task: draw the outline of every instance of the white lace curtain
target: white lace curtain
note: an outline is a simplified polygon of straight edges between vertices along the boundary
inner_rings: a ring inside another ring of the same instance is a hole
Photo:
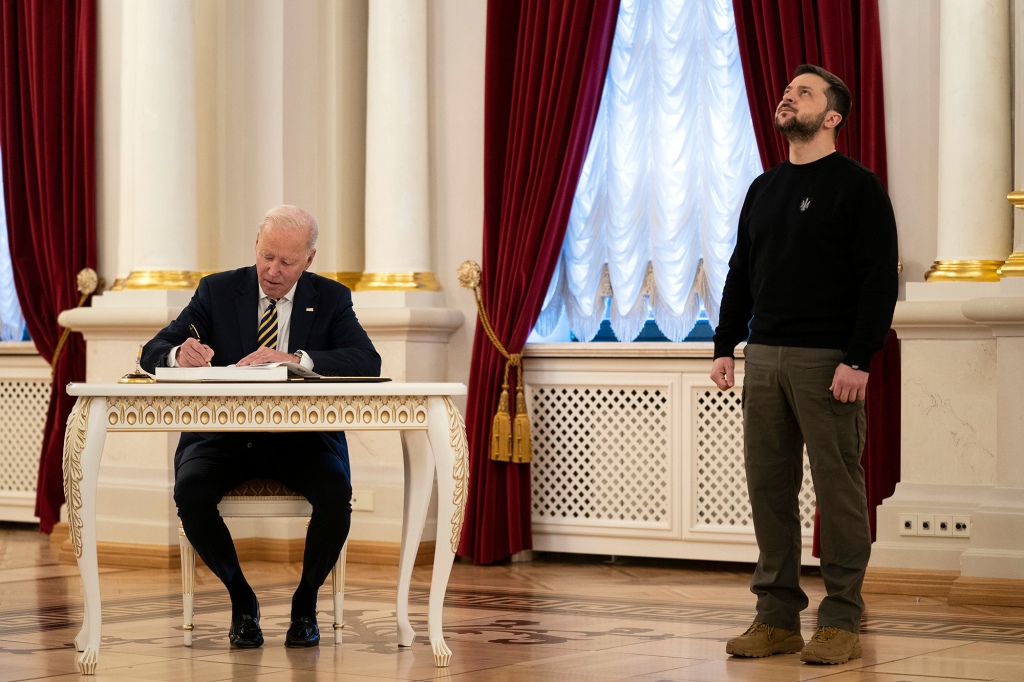
[[[593,339],[604,317],[607,297],[611,299],[610,324],[618,340],[635,340],[650,314],[668,339],[682,341],[693,328],[702,302],[712,325],[717,325],[718,309],[733,247],[739,210],[750,182],[762,171],[746,98],[731,0],[622,0],[610,63],[595,128],[574,201],[562,253],[536,328],[541,336],[553,332],[565,310],[572,333],[581,340]]]
[[[0,341],[18,341],[22,340],[25,325],[15,288],[9,250],[5,207],[0,201]],[[3,196],[2,174],[0,174],[0,197]]]

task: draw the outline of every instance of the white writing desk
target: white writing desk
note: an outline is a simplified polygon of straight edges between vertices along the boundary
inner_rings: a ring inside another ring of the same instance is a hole
[[[462,529],[468,482],[468,451],[464,421],[450,396],[466,394],[466,386],[452,383],[396,383],[274,382],[266,383],[234,383],[68,384],[67,392],[79,397],[68,419],[63,456],[64,483],[70,534],[84,585],[84,625],[75,639],[80,673],[95,674],[101,639],[101,607],[96,542],[96,486],[107,431],[254,431],[397,430],[401,432],[405,467],[405,491],[396,616],[399,646],[411,646],[415,636],[409,620],[408,601],[412,571],[429,504],[435,470],[438,484],[437,533],[428,610],[428,634],[437,667],[447,666],[452,655],[443,638],[441,614],[446,589]]]

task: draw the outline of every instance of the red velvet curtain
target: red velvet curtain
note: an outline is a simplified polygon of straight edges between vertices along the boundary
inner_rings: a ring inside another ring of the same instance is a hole
[[[51,359],[62,331],[56,320],[59,313],[78,304],[76,275],[83,267],[96,267],[94,132],[96,44],[96,0],[20,0],[0,3],[0,150],[2,154],[8,232],[15,284],[30,335],[43,358]],[[64,427],[74,401],[63,391],[66,383],[85,379],[85,348],[80,334],[71,334],[55,370],[38,475],[36,509],[42,532],[50,533],[64,503],[62,465]]]
[[[733,0],[740,52],[755,134],[764,168],[772,168],[787,158],[789,152],[784,139],[774,126],[774,113],[784,88],[792,79],[795,68],[804,63],[816,64],[838,75],[851,89],[854,106],[848,121],[837,139],[837,149],[867,166],[887,185],[886,152],[879,17],[877,0]],[[867,440],[862,460],[866,472],[868,505],[873,539],[875,535],[875,507],[893,493],[900,474],[900,365],[899,348],[895,333],[891,330],[885,348],[872,360],[866,403],[868,422]],[[814,553],[818,554],[818,536],[815,524]]]
[[[562,246],[572,202],[598,110],[618,14],[619,0],[488,0],[485,78],[484,201],[482,297],[496,334],[511,354],[521,351],[536,320]],[[530,519],[530,465],[490,461],[488,454],[491,420],[498,402],[504,361],[477,324],[470,374],[466,421],[470,452],[470,479],[465,522],[459,553],[481,564],[492,564],[532,546]]]

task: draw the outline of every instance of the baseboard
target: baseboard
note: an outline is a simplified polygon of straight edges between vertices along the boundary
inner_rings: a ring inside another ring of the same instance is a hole
[[[960,576],[959,571],[949,571],[902,568],[882,568],[868,567],[862,589],[863,593],[892,594],[914,596],[921,596],[945,598],[949,596],[952,585]]]
[[[288,540],[261,538],[245,538],[236,541],[236,551],[241,561],[257,559],[274,562],[302,562],[305,540],[300,538]],[[397,566],[400,558],[400,543],[382,542],[359,540],[349,540],[347,554],[347,562],[361,564]],[[429,541],[419,545],[414,565],[431,565],[433,561],[435,542]]]
[[[958,577],[952,586],[948,599],[949,605],[988,605],[1018,607],[1024,607],[1024,580],[975,577]]]
[[[67,522],[60,521],[54,524],[53,528],[50,535],[49,540],[52,545],[58,546],[70,538],[70,530]]]
[[[179,546],[145,545],[100,541],[97,545],[98,566],[107,567],[167,568],[177,570],[180,566]],[[302,562],[304,539],[243,538],[236,541],[236,551],[241,561],[260,560],[274,562]],[[363,564],[398,566],[400,554],[400,543],[357,540],[349,540],[347,562]],[[66,522],[55,525],[50,537],[51,544],[60,550],[59,559],[62,563],[77,563]],[[433,564],[435,541],[420,542],[414,564],[418,566]]]
[[[868,567],[862,590],[866,594],[874,593],[945,598],[950,605],[987,605],[1024,607],[1024,580],[1014,579],[974,577],[962,577],[959,571],[947,571],[903,568],[876,568]]]
[[[401,547],[400,543],[359,540],[350,540],[348,544],[347,562],[363,564],[398,566]],[[414,562],[415,566],[432,565],[435,549],[435,541],[423,541],[419,545]]]

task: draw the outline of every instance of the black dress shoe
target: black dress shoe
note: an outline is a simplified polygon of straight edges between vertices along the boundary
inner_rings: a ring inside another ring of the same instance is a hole
[[[319,629],[315,617],[301,616],[293,619],[289,628],[286,634],[285,647],[311,647],[318,646],[320,639]]]
[[[242,614],[232,619],[232,621],[229,631],[229,643],[232,648],[259,648],[264,642],[264,640],[258,619],[248,614]]]

